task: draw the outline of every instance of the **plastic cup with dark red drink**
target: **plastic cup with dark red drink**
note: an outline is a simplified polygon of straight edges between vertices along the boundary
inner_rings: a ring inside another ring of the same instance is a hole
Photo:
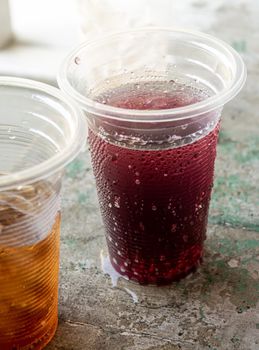
[[[125,277],[143,284],[166,284],[180,279],[196,269],[202,258],[213,179],[217,140],[220,126],[220,120],[223,106],[241,90],[246,78],[246,71],[242,59],[230,46],[211,36],[195,32],[180,30],[152,28],[111,35],[93,42],[83,44],[69,55],[62,66],[59,77],[60,88],[76,100],[84,111],[88,122],[90,149],[102,216],[105,228],[110,260],[114,268]]]

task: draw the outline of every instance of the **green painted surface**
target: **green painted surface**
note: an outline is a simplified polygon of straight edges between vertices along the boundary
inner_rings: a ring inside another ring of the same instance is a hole
[[[218,224],[229,225],[233,227],[243,227],[247,229],[259,232],[259,171],[259,137],[255,136],[249,137],[240,143],[237,138],[234,141],[224,129],[220,132],[218,148],[218,156],[211,206],[211,214],[209,219],[211,223]],[[228,165],[227,171],[225,171],[226,167],[225,161]],[[252,173],[253,179],[248,173]]]

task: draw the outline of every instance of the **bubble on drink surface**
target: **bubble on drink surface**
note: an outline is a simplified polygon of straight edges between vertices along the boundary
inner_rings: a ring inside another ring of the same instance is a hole
[[[114,201],[114,207],[119,208],[120,208],[120,197],[119,196],[115,196]]]

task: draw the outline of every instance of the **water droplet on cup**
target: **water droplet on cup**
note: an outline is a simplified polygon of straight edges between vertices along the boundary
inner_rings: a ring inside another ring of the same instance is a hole
[[[75,64],[79,65],[81,62],[80,56],[79,58],[77,55],[77,58],[76,56],[74,60]]]
[[[177,224],[172,224],[171,228],[171,232],[176,232]]]
[[[116,196],[115,195],[114,203],[114,207],[119,208],[120,208],[120,197]]]

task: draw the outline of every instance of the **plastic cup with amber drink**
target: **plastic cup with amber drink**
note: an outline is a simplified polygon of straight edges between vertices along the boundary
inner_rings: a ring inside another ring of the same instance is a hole
[[[84,144],[85,136],[85,126],[79,110],[65,98],[58,90],[47,85],[32,81],[22,79],[1,77],[0,82],[0,346],[0,350],[29,349],[42,349],[52,338],[56,330],[58,319],[58,285],[59,261],[60,205],[60,188],[65,165],[69,163],[79,152]]]

